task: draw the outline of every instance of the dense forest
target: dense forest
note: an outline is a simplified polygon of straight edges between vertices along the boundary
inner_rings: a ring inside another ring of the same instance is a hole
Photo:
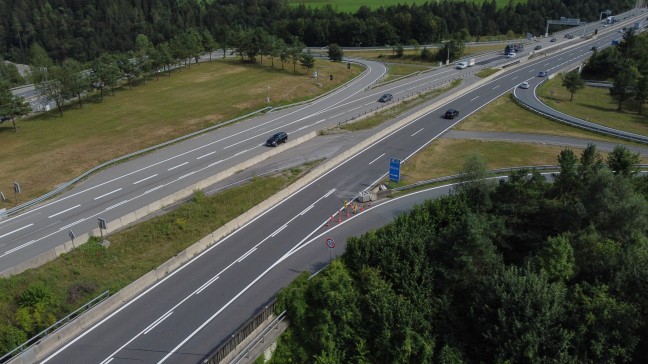
[[[467,178],[449,196],[426,202],[380,229],[349,240],[345,254],[311,279],[306,272],[280,293],[279,302],[287,311],[290,324],[274,354],[272,363],[591,363],[648,362],[648,181],[645,176],[637,176],[635,164],[639,157],[620,145],[604,161],[591,144],[579,157],[568,148],[558,155],[560,170],[551,184],[536,171],[521,171],[498,183],[476,178],[486,176],[484,163],[476,157],[466,162]]]
[[[481,3],[454,1],[438,1],[373,9],[363,6],[354,14],[338,12],[331,7],[316,9],[304,6],[290,6],[283,0],[217,0],[206,2],[169,0],[0,0],[0,57],[26,63],[30,47],[36,43],[43,47],[54,60],[69,58],[85,61],[96,59],[102,52],[122,52],[134,50],[136,35],[143,34],[155,45],[169,40],[175,35],[193,27],[200,32],[208,30],[221,45],[228,45],[231,31],[261,28],[289,43],[295,35],[309,46],[324,46],[334,42],[343,46],[369,46],[436,42],[464,29],[475,37],[513,32],[517,34],[528,32],[538,34],[543,33],[547,19],[556,19],[562,16],[580,18],[586,21],[599,20],[600,12],[609,9],[617,13],[634,5],[634,1],[626,0],[585,1],[579,0],[530,0],[526,3],[497,8],[494,0]]]

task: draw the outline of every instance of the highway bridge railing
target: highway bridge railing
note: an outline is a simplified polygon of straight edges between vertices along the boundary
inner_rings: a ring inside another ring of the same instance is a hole
[[[110,294],[108,290],[104,292],[65,317],[58,321],[28,340],[13,350],[1,357],[0,358],[0,363],[5,363],[9,361],[17,355],[37,344],[45,337],[57,331],[82,314],[91,309],[108,298]]]
[[[277,326],[278,322],[285,319],[285,311],[278,315],[270,324],[266,324],[267,320],[275,315],[275,311],[277,304],[276,298],[272,302],[265,306],[263,310],[255,316],[251,318],[238,329],[226,342],[209,354],[202,362],[204,364],[218,364],[229,358],[232,359],[239,354],[249,352],[250,348],[259,342],[269,331]],[[237,347],[245,342],[251,335],[255,335],[242,350],[237,351]],[[260,334],[255,332],[257,329],[265,325]]]

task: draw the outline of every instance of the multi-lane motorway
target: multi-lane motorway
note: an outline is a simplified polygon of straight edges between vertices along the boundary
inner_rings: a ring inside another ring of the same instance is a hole
[[[361,151],[214,245],[194,260],[156,284],[49,357],[46,362],[153,362],[194,363],[199,361],[267,301],[299,271],[317,269],[321,259],[321,250],[308,243],[322,233],[328,218],[340,208],[340,202],[350,198],[384,176],[390,157],[408,158],[462,119],[446,120],[440,117],[447,107],[458,109],[464,118],[525,80],[533,80],[539,71],[551,71],[589,55],[591,41],[525,63],[487,82],[482,86],[415,120]],[[264,150],[262,143],[269,134],[280,129],[299,136],[345,119],[348,114],[374,107],[379,94],[390,92],[396,96],[414,91],[440,79],[457,77],[461,71],[446,68],[414,80],[406,80],[366,92],[363,87],[385,71],[379,63],[368,63],[369,71],[345,89],[311,105],[254,119],[161,151],[103,172],[57,200],[21,215],[0,222],[0,263],[7,267],[64,241],[70,228],[79,230],[95,228],[97,215],[110,219],[137,209],[138,203],[146,203],[212,174],[229,163],[234,164]],[[483,66],[502,60],[503,55],[491,55],[478,60]],[[608,42],[613,35],[600,34],[598,42]],[[368,221],[358,232],[375,225]]]
[[[191,186],[219,172],[267,152],[268,148],[263,145],[268,136],[279,130],[288,132],[290,141],[372,110],[382,105],[376,100],[385,92],[392,93],[396,99],[416,93],[433,85],[456,78],[472,69],[460,71],[449,67],[430,72],[414,79],[407,79],[382,87],[365,91],[366,88],[385,74],[385,66],[379,62],[364,61],[368,70],[361,76],[337,92],[304,106],[278,111],[238,123],[114,167],[100,173],[56,199],[20,215],[0,220],[0,273],[31,258],[69,241],[69,231],[79,236],[96,228],[98,217],[110,222],[149,205],[155,201]],[[502,54],[491,54],[478,59],[480,65],[486,66],[507,60]]]

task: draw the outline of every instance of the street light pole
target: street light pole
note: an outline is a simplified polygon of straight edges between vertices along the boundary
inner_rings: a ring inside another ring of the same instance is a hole
[[[267,86],[267,95],[266,102],[270,103],[271,99],[270,98],[270,86]]]

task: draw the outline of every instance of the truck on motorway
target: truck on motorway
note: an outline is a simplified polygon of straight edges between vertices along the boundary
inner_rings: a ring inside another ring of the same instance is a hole
[[[614,24],[615,22],[616,21],[614,16],[608,16],[606,19],[606,24]]]
[[[475,65],[475,58],[469,58],[456,63],[456,69],[464,69],[468,67],[471,67]]]

